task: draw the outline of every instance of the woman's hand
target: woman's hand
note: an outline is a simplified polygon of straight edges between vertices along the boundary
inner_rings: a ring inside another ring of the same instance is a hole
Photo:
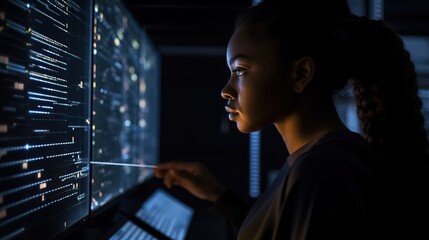
[[[216,179],[209,173],[205,166],[200,163],[196,162],[181,162],[173,161],[159,164],[153,170],[157,178],[164,178],[164,184],[170,189],[173,185],[177,185],[181,186],[187,190],[193,195],[201,199],[211,201],[213,202],[218,200],[225,191],[225,187]]]

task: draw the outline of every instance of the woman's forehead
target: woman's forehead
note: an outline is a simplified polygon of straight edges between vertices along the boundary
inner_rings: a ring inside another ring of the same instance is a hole
[[[242,27],[237,29],[231,37],[228,45],[227,54],[227,61],[229,62],[234,59],[238,55],[242,55],[246,56],[250,59],[258,57],[265,56],[268,54],[272,54],[277,53],[278,43],[272,39],[259,37],[259,35],[252,34],[251,28]]]

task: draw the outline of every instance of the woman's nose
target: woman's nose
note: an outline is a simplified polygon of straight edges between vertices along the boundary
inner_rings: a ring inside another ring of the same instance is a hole
[[[235,99],[236,94],[235,93],[235,92],[231,86],[229,81],[222,90],[221,93],[222,98],[229,100],[230,99]]]

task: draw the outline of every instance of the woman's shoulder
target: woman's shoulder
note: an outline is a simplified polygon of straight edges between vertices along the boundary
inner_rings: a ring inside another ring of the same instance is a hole
[[[360,134],[351,131],[347,132],[333,132],[325,135],[316,142],[305,152],[293,160],[290,164],[290,174],[303,177],[306,176],[316,180],[318,176],[321,178],[331,177],[336,178],[341,177],[348,173],[358,174],[362,175],[371,174],[374,168],[373,166],[381,163],[380,159],[371,146]]]
[[[358,133],[350,131],[338,131],[334,132],[330,132],[326,134],[312,144],[299,154],[299,156],[293,156],[298,161],[315,159],[316,160],[321,160],[332,161],[338,159],[336,158],[342,159],[346,157],[360,156],[364,156],[366,157],[370,156],[377,157],[376,153],[370,144]]]

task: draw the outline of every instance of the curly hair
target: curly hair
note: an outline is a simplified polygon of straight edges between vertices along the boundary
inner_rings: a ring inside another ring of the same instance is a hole
[[[410,58],[410,54],[406,51],[402,40],[391,27],[382,21],[370,21],[366,25],[367,36],[372,36],[365,45],[368,53],[364,53],[360,58],[369,65],[366,69],[372,70],[362,75],[356,75],[354,79],[354,90],[358,113],[364,135],[369,142],[373,144],[375,148],[382,156],[385,164],[392,174],[396,194],[403,218],[412,219],[403,224],[409,224],[408,229],[425,229],[423,222],[415,221],[416,213],[420,212],[423,218],[428,212],[426,198],[428,186],[429,145],[426,130],[424,126],[424,118],[421,111],[422,102],[418,95],[418,86],[415,68]],[[417,231],[411,231],[411,238],[419,236]]]
[[[416,74],[414,66],[410,58],[410,54],[405,50],[402,40],[394,31],[394,30],[382,21],[374,21],[368,20],[368,24],[366,24],[366,35],[371,37],[364,45],[367,49],[359,54],[363,62],[366,59],[366,65],[374,65],[365,68],[372,70],[360,75],[354,77],[354,87],[356,100],[358,108],[358,113],[362,126],[363,131],[368,141],[376,145],[391,144],[398,141],[398,136],[414,137],[406,141],[420,142],[428,147],[426,130],[424,126],[424,118],[421,112],[422,102],[418,96],[418,87]]]

